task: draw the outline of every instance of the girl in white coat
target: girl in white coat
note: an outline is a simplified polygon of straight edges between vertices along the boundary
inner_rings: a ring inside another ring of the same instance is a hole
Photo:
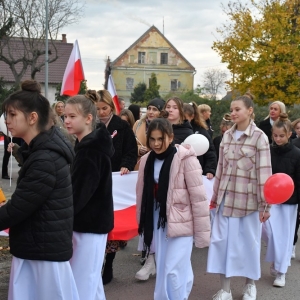
[[[194,240],[196,247],[205,247],[209,245],[210,229],[209,211],[204,188],[202,181],[202,170],[195,153],[191,147],[178,145],[172,147],[173,135],[172,126],[168,120],[159,117],[150,123],[147,133],[147,147],[152,150],[141,158],[137,184],[137,211],[139,226],[139,233],[144,235],[144,242],[147,250],[149,251],[152,238],[154,238],[155,246],[157,272],[154,299],[165,300],[180,300],[187,299],[191,291],[193,282],[193,273],[190,259]]]

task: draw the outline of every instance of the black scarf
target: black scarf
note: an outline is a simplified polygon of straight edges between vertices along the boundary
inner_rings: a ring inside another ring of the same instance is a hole
[[[165,228],[165,223],[167,222],[166,209],[167,196],[169,183],[169,176],[171,164],[174,156],[177,151],[174,146],[170,145],[167,150],[160,154],[157,154],[152,150],[149,155],[145,166],[144,173],[144,184],[142,198],[141,210],[139,228],[139,234],[144,234],[144,243],[146,247],[147,253],[149,251],[153,236],[153,231],[154,227],[153,220],[154,194],[155,185],[154,176],[154,162],[156,158],[164,161],[159,174],[159,178],[158,187],[156,195],[156,209],[159,208],[159,218],[157,226],[158,230],[160,227]]]

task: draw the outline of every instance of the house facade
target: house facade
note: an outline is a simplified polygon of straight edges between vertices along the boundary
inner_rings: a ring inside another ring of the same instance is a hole
[[[58,59],[53,62],[48,64],[48,99],[51,104],[54,103],[55,99],[56,88],[58,84],[62,82],[65,69],[69,59],[71,53],[73,48],[73,43],[67,43],[66,33],[62,35],[62,40],[55,40],[54,42],[57,53]],[[9,66],[2,61],[0,61],[0,77],[2,77],[7,86],[12,86],[15,81],[13,74]],[[24,46],[23,42],[16,39],[14,42],[16,46],[11,48],[12,53],[10,54],[16,59],[22,57],[24,50],[23,51]],[[42,86],[42,92],[44,95],[45,89],[45,67],[43,66],[40,72],[37,72],[35,78]],[[21,81],[23,81],[31,78],[30,71],[30,66],[22,77]],[[46,56],[42,55],[39,59],[44,60]],[[49,46],[50,52],[52,46],[49,40]],[[51,55],[49,55],[49,59],[51,59]],[[21,69],[21,64],[18,68]],[[3,50],[8,51],[7,48]]]
[[[135,42],[117,58],[111,64],[111,73],[113,77],[118,96],[122,97],[128,102],[135,86],[139,83],[145,83],[148,88],[151,74],[155,73],[157,78],[157,82],[160,86],[159,92],[162,97],[172,91],[187,91],[193,89],[194,75],[197,71],[172,44],[167,39],[155,26],[152,26]]]

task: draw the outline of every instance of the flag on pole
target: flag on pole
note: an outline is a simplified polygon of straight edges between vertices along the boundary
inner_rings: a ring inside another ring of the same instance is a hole
[[[112,97],[113,102],[116,110],[116,114],[119,115],[120,111],[119,101],[118,98],[112,76],[110,75],[109,74],[107,89],[111,95]]]
[[[77,40],[76,40],[73,47],[63,78],[63,80],[60,95],[66,95],[70,96],[77,95],[80,89],[80,85],[82,80],[85,80],[84,73],[82,65],[81,57]]]

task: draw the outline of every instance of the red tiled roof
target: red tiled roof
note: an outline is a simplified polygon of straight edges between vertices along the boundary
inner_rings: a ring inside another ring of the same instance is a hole
[[[48,76],[48,82],[53,84],[57,84],[62,82],[65,69],[73,47],[73,43],[66,43],[58,40],[54,42],[57,49],[58,60],[48,64],[49,73]],[[12,84],[15,80],[11,70],[10,70],[9,66],[2,61],[0,61],[0,77],[3,77],[4,81]],[[22,56],[22,54],[17,54],[22,52],[24,48],[22,41],[17,39],[13,42],[18,43],[19,47],[13,47],[13,52],[12,54],[15,59]],[[36,72],[35,79],[41,83],[45,83],[45,67],[43,66],[40,72]],[[30,65],[22,78],[22,81],[26,79],[30,79],[30,74],[31,68]],[[39,59],[40,62],[45,59],[45,55],[41,55]],[[54,52],[52,55],[49,55],[49,60],[51,60],[51,56],[55,56]],[[51,49],[51,42],[49,39],[49,49]],[[22,66],[20,63],[20,69]],[[15,49],[20,48],[17,50]]]

